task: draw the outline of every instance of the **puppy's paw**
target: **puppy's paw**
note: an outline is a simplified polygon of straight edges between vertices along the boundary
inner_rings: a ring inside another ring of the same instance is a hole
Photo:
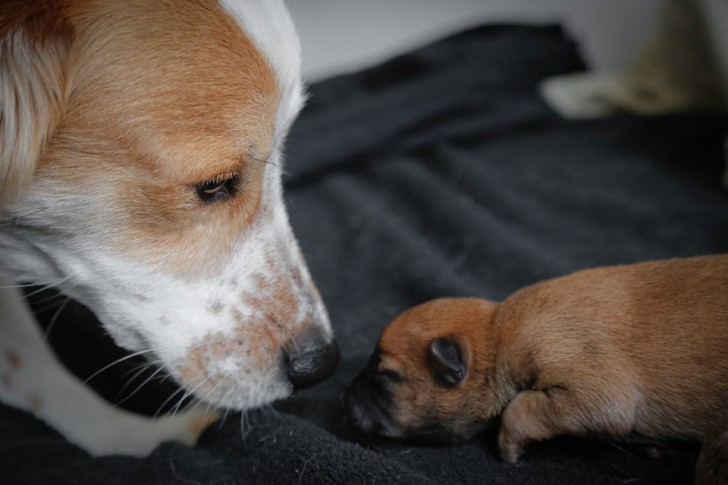
[[[552,437],[553,433],[543,420],[545,407],[544,403],[547,399],[544,393],[528,390],[520,393],[509,403],[502,415],[499,436],[499,448],[503,460],[510,463],[516,463],[524,452],[526,446],[532,441],[540,441]]]
[[[502,460],[508,463],[513,464],[517,463],[524,452],[524,444],[513,441],[510,435],[502,430],[500,431],[498,440],[499,442],[499,451]]]
[[[498,440],[500,455],[505,462],[513,464],[517,463],[524,452],[525,447],[529,440],[526,434],[523,424],[527,422],[528,418],[525,413],[523,400],[518,395],[509,405],[505,410],[502,416]]]

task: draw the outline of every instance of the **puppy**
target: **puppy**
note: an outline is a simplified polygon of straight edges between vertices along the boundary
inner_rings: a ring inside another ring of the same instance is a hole
[[[467,439],[484,430],[500,415],[499,448],[504,461],[516,463],[529,442],[547,440],[557,435],[602,435],[622,438],[632,433],[656,440],[667,438],[702,440],[725,419],[728,396],[728,305],[728,255],[669,260],[586,270],[524,288],[501,303],[472,298],[433,300],[401,314],[384,330],[371,360],[343,396],[349,424],[359,433],[399,439],[425,439],[438,442],[454,442]],[[725,443],[710,446],[725,464]]]
[[[109,407],[57,364],[14,286],[23,281],[51,285],[90,308],[118,345],[158,363],[185,391],[204,405],[244,410],[288,396],[294,388],[311,384],[333,372],[338,356],[326,310],[310,276],[289,225],[281,191],[282,146],[289,128],[303,103],[299,42],[282,0],[11,0],[0,3],[0,321],[0,401],[34,413],[92,454],[146,454],[161,441],[175,438],[191,443],[208,420],[201,411],[153,421]]]

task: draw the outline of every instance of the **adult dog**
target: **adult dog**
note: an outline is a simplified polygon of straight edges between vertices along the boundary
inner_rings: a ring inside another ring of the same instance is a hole
[[[193,441],[208,420],[198,410],[153,421],[108,406],[60,366],[48,348],[15,286],[21,281],[48,284],[91,308],[118,345],[159,362],[175,381],[205,403],[236,409],[252,408],[289,395],[294,387],[308,385],[329,375],[339,360],[327,314],[289,226],[280,183],[281,145],[303,102],[298,38],[282,1],[274,0],[13,0],[0,3],[0,270],[7,278],[0,293],[0,400],[34,413],[91,453],[146,454],[163,439]]]

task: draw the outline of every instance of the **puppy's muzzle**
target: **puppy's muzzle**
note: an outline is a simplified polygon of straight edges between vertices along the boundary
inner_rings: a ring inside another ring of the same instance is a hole
[[[360,377],[348,388],[344,392],[341,397],[341,403],[349,429],[361,437],[374,438],[372,437],[394,436],[392,421],[388,409],[386,396],[378,393],[369,387]]]
[[[334,339],[328,343],[321,334],[315,331],[310,331],[284,352],[284,361],[287,378],[296,389],[302,389],[313,385],[331,376],[337,368],[340,357],[338,345]]]

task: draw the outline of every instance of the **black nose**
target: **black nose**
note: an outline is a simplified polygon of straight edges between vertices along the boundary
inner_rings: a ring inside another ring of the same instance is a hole
[[[331,376],[337,368],[339,360],[339,349],[335,340],[327,343],[319,333],[310,332],[291,346],[285,354],[285,362],[287,377],[296,389],[309,387]]]

